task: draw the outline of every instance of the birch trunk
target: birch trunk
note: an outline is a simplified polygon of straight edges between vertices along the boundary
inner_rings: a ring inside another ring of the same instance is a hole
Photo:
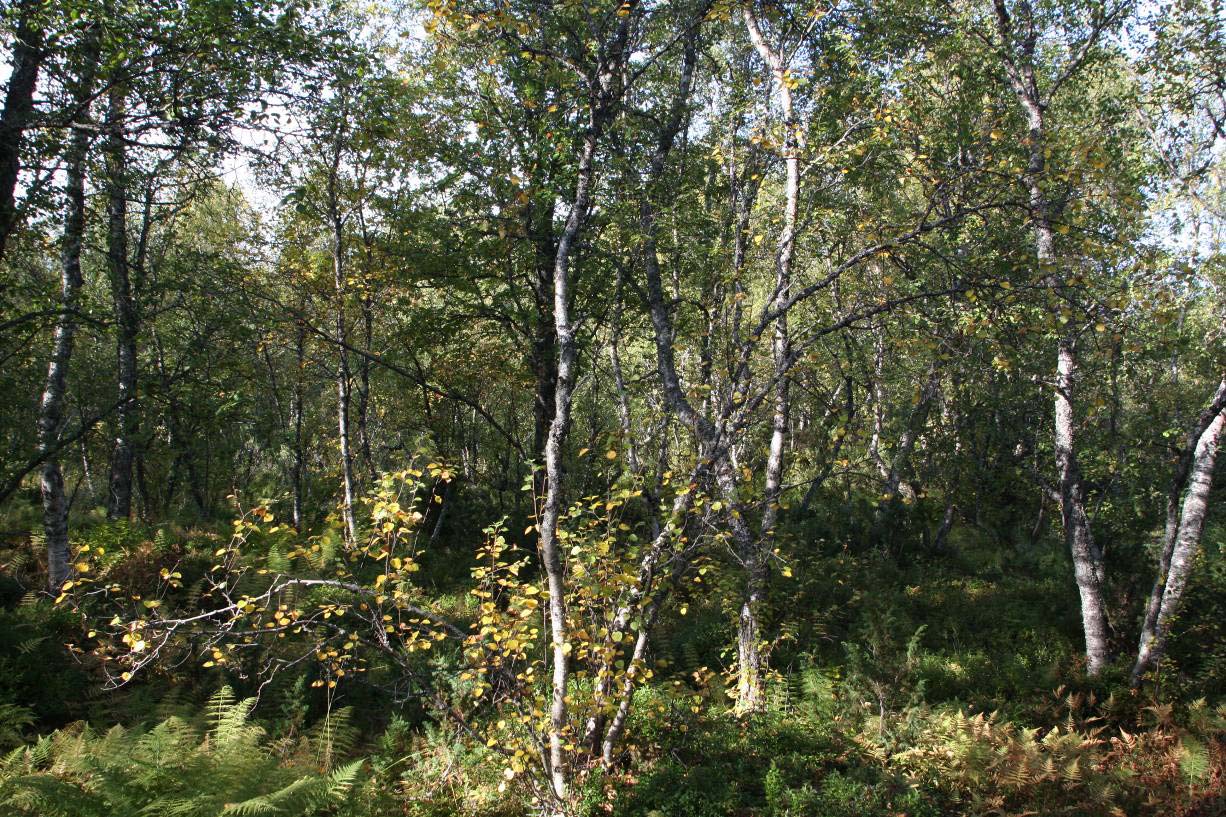
[[[333,190],[331,247],[335,292],[335,333],[339,340],[336,376],[337,400],[337,422],[342,471],[342,518],[346,539],[352,543],[358,541],[354,508],[355,500],[355,477],[350,432],[351,386],[351,375],[348,352],[345,342],[347,331],[345,308],[346,287],[343,255],[344,251],[343,224],[338,212]]]
[[[752,44],[768,67],[777,88],[783,113],[784,141],[783,154],[786,172],[783,224],[775,252],[775,284],[771,308],[781,312],[774,323],[772,339],[775,384],[771,432],[764,482],[764,506],[759,537],[752,547],[757,551],[741,556],[747,574],[738,628],[738,711],[757,712],[765,706],[762,676],[768,664],[760,644],[760,607],[765,600],[768,575],[767,555],[772,550],[780,506],[790,414],[790,383],[787,373],[791,351],[787,314],[782,308],[790,297],[799,203],[800,179],[800,158],[804,145],[803,133],[795,113],[788,69],[780,53],[768,43],[761,30],[751,4],[743,6],[743,18]]]
[[[655,518],[659,505],[658,485],[643,490],[652,518],[652,543],[640,559],[636,584],[614,616],[606,645],[610,657],[599,667],[593,696],[595,713],[587,722],[583,740],[607,767],[612,763],[613,753],[623,733],[636,684],[634,665],[645,653],[663,595],[655,595],[644,611],[643,601],[654,592],[659,564],[669,551],[668,547],[683,525],[692,505],[694,492],[689,491],[676,495],[668,522],[661,526]],[[648,170],[645,195],[640,206],[640,225],[643,230],[642,255],[646,266],[653,321],[658,317],[667,324],[667,317],[663,312],[663,293],[656,250],[656,225],[651,198],[661,177],[666,159],[683,126],[697,61],[699,32],[697,26],[691,28],[683,43],[684,57],[677,91],[670,102],[668,116],[662,125]],[[627,448],[628,465],[635,476],[642,474],[643,465],[633,438],[630,409],[620,357],[623,279],[619,271],[609,353],[616,391],[619,420]],[[643,612],[642,620],[622,685],[620,699],[607,730],[605,706],[613,694],[613,674],[620,652],[613,644],[619,643],[636,612]],[[665,366],[671,374],[671,382],[676,383],[676,372],[670,356]],[[689,482],[697,482],[706,467],[700,464]],[[660,472],[668,447],[662,444]]]
[[[552,808],[565,812],[569,796],[565,745],[568,725],[567,686],[569,678],[569,652],[564,563],[557,535],[565,488],[563,462],[564,449],[569,430],[578,359],[578,344],[570,314],[572,254],[587,219],[591,198],[597,149],[621,92],[617,85],[625,64],[633,3],[628,3],[610,43],[600,48],[601,58],[590,79],[591,106],[577,164],[576,183],[569,213],[557,242],[552,274],[552,305],[557,348],[557,373],[553,410],[544,447],[544,499],[538,521],[540,555],[548,586],[548,619],[551,665],[551,693],[546,761],[553,803]]]
[[[1206,495],[1212,478],[1212,461],[1206,466],[1204,457],[1216,457],[1216,444],[1221,433],[1220,425],[1226,409],[1226,378],[1223,378],[1212,400],[1189,431],[1186,443],[1180,453],[1168,493],[1166,521],[1156,580],[1147,603],[1138,648],[1138,653],[1132,672],[1132,685],[1138,686],[1146,673],[1157,665],[1165,646],[1165,637],[1160,619],[1167,595],[1177,548],[1184,539],[1186,524],[1195,523],[1198,527],[1194,535],[1198,546],[1204,511],[1193,502],[1193,517],[1185,522],[1195,483],[1181,507],[1180,501],[1191,480],[1201,477]],[[1219,430],[1213,432],[1215,422]],[[1186,536],[1193,536],[1189,528]]]
[[[1180,515],[1179,528],[1161,593],[1161,599],[1152,629],[1143,635],[1133,673],[1134,685],[1150,669],[1158,665],[1165,651],[1171,623],[1178,613],[1186,584],[1199,549],[1220,438],[1226,422],[1226,411],[1218,414],[1201,436],[1196,448],[1194,461]]]
[[[1080,596],[1083,628],[1086,647],[1087,673],[1091,676],[1098,675],[1105,667],[1109,657],[1108,648],[1109,626],[1103,589],[1104,576],[1101,553],[1093,539],[1085,506],[1084,489],[1076,453],[1075,425],[1072,398],[1076,390],[1077,364],[1073,341],[1066,339],[1059,342],[1055,410],[1055,449],[1060,478],[1059,491],[1061,511],[1066,543],[1072,557],[1075,578]]]
[[[1056,462],[1059,474],[1059,495],[1066,543],[1071,555],[1080,596],[1088,675],[1097,676],[1107,664],[1109,628],[1104,595],[1104,569],[1100,551],[1093,539],[1085,504],[1085,490],[1078,462],[1074,405],[1078,364],[1075,335],[1069,333],[1058,341],[1054,406]],[[1015,7],[1021,18],[1020,34],[1004,0],[993,0],[994,15],[1007,78],[1028,125],[1024,144],[1029,154],[1025,182],[1041,281],[1054,288],[1063,287],[1056,251],[1052,201],[1043,187],[1046,169],[1046,113],[1051,101],[1041,92],[1035,62],[1038,39],[1033,10],[1028,0],[1022,0]],[[1061,75],[1064,80],[1078,69],[1089,47],[1104,29],[1097,21],[1078,56],[1065,66]]]
[[[48,588],[54,594],[58,594],[69,575],[68,510],[63,477],[58,454],[50,454],[58,445],[65,413],[67,373],[74,343],[82,280],[81,257],[86,212],[85,189],[86,164],[90,141],[89,131],[76,128],[69,139],[65,156],[65,216],[61,248],[60,313],[53,334],[52,350],[39,408],[38,441],[40,454],[44,455],[40,484],[48,564]],[[97,25],[86,36],[85,61],[74,97],[80,109],[79,118],[86,119],[97,66]]]

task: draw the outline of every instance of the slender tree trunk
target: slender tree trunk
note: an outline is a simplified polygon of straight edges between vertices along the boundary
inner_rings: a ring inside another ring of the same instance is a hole
[[[86,214],[85,187],[86,164],[90,141],[89,132],[78,128],[70,136],[64,159],[66,171],[65,191],[66,207],[61,250],[61,312],[54,329],[52,350],[39,409],[38,438],[40,453],[48,454],[58,443],[65,413],[67,372],[72,354],[82,281],[81,256]],[[59,593],[69,576],[68,511],[62,472],[58,455],[45,457],[40,484],[48,562],[48,586],[51,593]],[[78,117],[86,119],[97,66],[97,25],[86,36],[84,63],[74,98],[81,109]]]
[[[1097,676],[1107,664],[1109,629],[1104,590],[1104,567],[1100,551],[1093,539],[1085,506],[1085,490],[1078,462],[1074,408],[1078,362],[1075,335],[1069,334],[1058,340],[1055,396],[1054,400],[1056,460],[1060,478],[1059,495],[1066,542],[1071,555],[1080,596],[1088,675]],[[1022,23],[1018,27],[1003,0],[994,0],[995,23],[1004,59],[1005,74],[1026,120],[1028,130],[1024,142],[1029,157],[1025,179],[1040,277],[1055,290],[1063,286],[1055,244],[1052,203],[1044,187],[1046,167],[1046,112],[1052,100],[1043,98],[1034,61],[1038,39],[1033,9],[1028,1],[1017,4]],[[1081,64],[1075,61],[1066,68],[1067,76]],[[1097,37],[1103,29],[1095,24],[1092,36]]]
[[[738,631],[738,711],[755,713],[765,706],[763,675],[767,667],[767,660],[760,650],[760,608],[765,599],[768,575],[767,555],[772,549],[782,496],[782,482],[785,466],[785,451],[790,424],[790,380],[787,374],[791,349],[786,312],[781,312],[773,325],[772,354],[776,379],[772,418],[772,429],[765,472],[764,507],[756,553],[742,556],[747,575]],[[799,206],[801,152],[804,147],[804,135],[795,113],[787,68],[780,53],[771,46],[763,35],[751,3],[742,7],[743,17],[751,42],[769,68],[778,92],[784,118],[785,203],[782,226],[775,253],[775,283],[772,309],[781,309],[790,296]]]
[[[1212,479],[1214,458],[1221,433],[1222,418],[1226,411],[1226,379],[1224,377],[1210,403],[1189,431],[1187,441],[1180,453],[1168,493],[1166,521],[1156,580],[1147,603],[1138,649],[1138,655],[1132,671],[1132,684],[1137,687],[1147,672],[1157,665],[1165,648],[1165,634],[1161,617],[1167,599],[1173,565],[1179,547],[1197,549],[1204,515],[1204,504]],[[1182,582],[1168,611],[1168,618],[1177,607],[1182,590]],[[1189,485],[1189,480],[1194,481],[1181,506],[1180,501]],[[1198,490],[1203,492],[1204,497],[1193,497]]]
[[[881,453],[881,445],[884,433],[885,400],[883,379],[884,375],[884,328],[879,324],[873,327],[874,349],[873,382],[870,390],[873,402],[873,425],[869,445],[869,456],[884,480],[889,478],[889,470]]]
[[[946,551],[949,535],[955,525],[957,506],[950,498],[946,503],[941,522],[933,539],[932,548],[933,553],[941,554]]]
[[[567,685],[569,677],[569,652],[565,578],[558,537],[558,524],[561,511],[564,483],[563,462],[564,448],[569,429],[578,355],[575,331],[570,319],[570,270],[573,247],[587,214],[599,128],[592,124],[584,140],[575,195],[567,222],[559,241],[553,276],[554,292],[553,309],[558,349],[558,361],[554,411],[545,441],[544,454],[545,494],[539,521],[539,545],[549,593],[548,613],[552,666],[548,764],[553,795],[559,803],[565,802],[568,794],[564,743],[567,724]]]
[[[371,401],[370,380],[370,358],[364,354],[360,359],[359,374],[359,383],[358,426],[359,446],[366,473],[369,479],[373,481],[376,475],[376,471],[369,431],[369,413]],[[362,302],[363,336],[364,349],[368,354],[372,351],[374,314],[373,309],[373,295],[367,281],[363,294]]]
[[[295,373],[291,409],[293,432],[293,464],[291,470],[292,496],[292,523],[296,531],[302,532],[303,526],[303,485],[304,463],[303,436],[304,387],[303,383],[306,327],[299,321],[297,325],[295,341]]]
[[[917,442],[922,434],[933,401],[939,392],[940,386],[940,373],[938,367],[933,366],[925,383],[921,389],[917,400],[913,406],[907,425],[900,437],[898,447],[890,463],[883,491],[893,500],[900,492],[904,475],[907,471]]]
[[[564,489],[563,455],[570,424],[573,395],[577,377],[578,344],[570,314],[572,257],[575,245],[586,222],[590,206],[598,145],[622,91],[618,86],[628,56],[627,47],[634,2],[625,7],[632,13],[623,16],[608,46],[600,49],[602,57],[592,78],[591,106],[578,161],[575,189],[568,217],[558,240],[553,270],[553,310],[558,352],[557,379],[553,414],[544,447],[545,494],[538,522],[540,555],[549,590],[548,619],[551,662],[551,683],[547,763],[555,809],[565,811],[569,794],[566,764],[567,696],[570,645],[567,621],[564,561],[558,539],[558,524],[562,509]]]
[[[888,547],[891,524],[895,521],[905,492],[909,501],[913,499],[914,492],[904,485],[904,477],[909,468],[916,444],[922,433],[928,417],[932,402],[939,392],[940,374],[938,367],[933,366],[912,408],[894,454],[885,470],[883,494],[873,519],[871,539],[880,546]]]
[[[347,334],[345,307],[346,286],[343,260],[343,226],[333,194],[331,247],[336,300],[335,307],[335,330],[337,338],[342,342],[338,347],[338,362],[336,374],[337,398],[337,417],[342,473],[342,513],[345,536],[350,543],[358,541],[354,508],[355,502],[355,478],[350,433],[351,387],[351,375],[348,352],[344,344]]]
[[[108,202],[107,263],[111,287],[117,331],[117,373],[119,406],[115,421],[115,438],[112,452],[108,504],[108,519],[126,519],[131,517],[135,442],[139,422],[137,390],[137,340],[139,320],[133,292],[128,254],[127,227],[127,173],[124,137],[125,97],[121,85],[115,84],[110,91],[105,144]]]
[[[18,0],[9,78],[3,109],[0,113],[0,259],[4,256],[8,238],[16,228],[18,220],[15,192],[21,168],[21,150],[24,134],[34,111],[33,101],[40,67],[46,56],[43,30],[35,18],[41,4],[35,0]]]
[[[636,685],[635,664],[645,652],[663,596],[655,596],[646,610],[641,608],[644,600],[654,589],[658,564],[664,556],[678,526],[684,527],[684,519],[693,502],[693,491],[688,491],[675,497],[670,518],[663,527],[657,520],[659,501],[658,485],[643,489],[652,521],[652,543],[640,559],[636,588],[614,616],[605,645],[606,659],[598,669],[593,698],[596,712],[587,722],[584,741],[606,766],[611,764],[614,750],[622,735]],[[661,175],[667,155],[684,122],[685,107],[690,95],[697,58],[698,27],[693,27],[684,40],[684,56],[679,82],[650,165],[646,193],[640,212],[640,222],[644,232],[643,256],[649,267],[649,286],[656,295],[651,301],[654,313],[662,308],[662,292],[656,248],[654,213],[649,199]],[[630,408],[620,355],[623,307],[622,299],[624,280],[619,269],[609,352],[617,399],[618,417],[627,452],[627,462],[632,475],[641,476],[643,468],[638,445],[634,438]],[[608,718],[605,706],[613,694],[614,671],[621,655],[618,646],[635,613],[643,613],[613,719],[606,729]],[[706,466],[701,466],[690,481],[695,482]]]

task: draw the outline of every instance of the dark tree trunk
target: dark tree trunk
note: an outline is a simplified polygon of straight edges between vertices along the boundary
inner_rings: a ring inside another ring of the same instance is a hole
[[[8,238],[16,227],[19,219],[16,205],[15,192],[21,169],[21,151],[24,133],[29,124],[34,111],[33,101],[40,67],[46,56],[43,30],[35,17],[42,3],[32,0],[19,0],[17,6],[17,20],[10,64],[10,73],[3,109],[0,113],[0,259],[4,256]]]
[[[127,226],[127,172],[124,133],[125,98],[123,90],[117,85],[111,89],[106,127],[106,164],[108,199],[107,259],[117,332],[117,373],[119,406],[116,415],[109,487],[108,518],[125,519],[132,515],[133,470],[139,421],[139,408],[137,394],[137,342],[139,318],[133,290],[128,253]]]

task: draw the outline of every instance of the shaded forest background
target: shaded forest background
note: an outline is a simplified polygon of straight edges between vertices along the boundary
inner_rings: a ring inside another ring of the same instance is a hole
[[[1226,815],[1226,522],[1217,456],[1226,423],[1226,15],[1216,0],[1150,3],[1050,0],[821,2],[457,0],[372,4],[326,0],[8,0],[0,18],[7,69],[0,133],[0,802],[14,815],[166,814],[523,815]]]

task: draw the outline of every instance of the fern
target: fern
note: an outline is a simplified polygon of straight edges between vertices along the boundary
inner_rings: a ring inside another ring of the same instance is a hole
[[[346,802],[362,771],[362,760],[344,763],[327,774],[279,762],[266,750],[264,731],[249,721],[251,702],[236,700],[232,691],[225,687],[211,698],[204,713],[207,726],[203,731],[184,718],[171,717],[148,729],[127,729],[119,725],[100,735],[82,724],[61,730],[0,757],[0,814],[15,817],[98,817],[113,815],[147,815],[151,817],[214,817],[221,814],[248,815],[271,814],[302,817],[330,812]],[[340,710],[321,731],[334,757],[356,741],[347,710]]]
[[[308,731],[307,738],[318,767],[326,771],[332,770],[335,759],[352,753],[358,739],[358,730],[352,723],[352,707],[345,707],[329,713]]]

